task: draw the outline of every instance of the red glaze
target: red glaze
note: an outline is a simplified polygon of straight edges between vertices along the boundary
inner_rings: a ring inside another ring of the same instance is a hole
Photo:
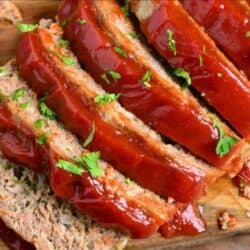
[[[192,86],[197,89],[210,104],[215,107],[220,114],[230,122],[233,127],[247,139],[250,140],[250,112],[247,111],[250,109],[250,85],[246,78],[235,68],[231,65],[229,61],[220,54],[218,49],[202,30],[198,28],[183,7],[176,0],[168,1],[160,1],[158,0],[160,7],[154,11],[151,17],[141,23],[141,27],[148,40],[169,63],[174,67],[181,67],[191,74],[192,80]],[[177,53],[175,57],[173,53],[169,48],[167,35],[166,31],[169,29],[173,31],[173,36],[176,42]],[[199,54],[203,59],[203,63],[200,67]]]
[[[8,247],[13,250],[35,250],[35,247],[31,244],[27,242],[24,240],[12,230],[7,227],[4,222],[0,219],[0,235],[1,239],[5,242]]]
[[[52,39],[49,33],[41,29],[39,29],[34,32],[25,34],[19,45],[17,53],[17,61],[21,75],[27,80],[33,89],[40,95],[48,94],[47,103],[56,112],[58,116],[69,129],[85,139],[89,133],[94,121],[96,129],[94,138],[90,145],[89,149],[100,151],[103,158],[111,163],[117,168],[142,185],[166,197],[170,195],[180,202],[187,202],[195,200],[203,193],[205,184],[205,179],[201,171],[190,166],[180,166],[173,158],[166,159],[159,155],[159,153],[146,146],[143,139],[131,134],[125,135],[104,121],[92,101],[84,99],[66,78],[51,58],[49,53],[40,39],[48,41]]]
[[[220,167],[224,166],[227,160],[233,153],[227,155],[221,158],[216,154],[215,149],[219,139],[217,130],[213,125],[212,121],[204,118],[204,114],[201,113],[200,107],[192,103],[186,104],[180,98],[175,96],[172,90],[163,89],[152,76],[151,82],[152,88],[146,88],[140,81],[146,70],[140,63],[128,57],[124,58],[114,51],[114,45],[113,41],[100,26],[95,16],[94,10],[92,7],[91,0],[77,1],[65,0],[59,11],[59,17],[61,24],[64,20],[68,20],[68,24],[64,27],[65,35],[70,42],[72,47],[85,67],[90,72],[106,91],[118,93],[122,93],[120,100],[124,107],[134,113],[145,122],[161,133],[182,145],[212,164]],[[120,73],[122,78],[113,82],[110,77],[111,84],[108,84],[100,78],[106,69],[112,69]],[[85,25],[79,25],[78,20],[83,17],[87,22]]]
[[[249,79],[250,77],[250,38],[245,35],[247,31],[250,31],[250,9],[248,5],[243,4],[238,0],[208,0],[204,1],[190,0],[181,0],[181,1],[186,9],[199,24],[203,26],[208,33],[214,40],[234,62],[238,67],[240,69],[244,70]]]
[[[3,104],[0,104],[0,117],[5,117],[5,124],[0,119],[0,149],[5,157],[17,164],[23,164],[36,171],[42,172],[48,175],[50,179],[50,184],[56,195],[69,201],[82,212],[87,214],[102,224],[116,226],[122,229],[130,232],[133,238],[142,238],[147,237],[157,230],[159,226],[165,222],[162,219],[138,207],[137,201],[127,201],[126,198],[118,197],[114,197],[114,194],[105,189],[102,180],[97,179],[93,179],[86,173],[81,176],[75,176],[55,166],[58,158],[46,145],[40,145],[36,144],[34,135],[30,132],[19,125],[15,124],[10,114]]]
[[[180,235],[193,236],[206,231],[206,227],[204,223],[196,206],[189,204],[185,204],[187,205],[181,205],[179,210],[177,210],[172,220],[162,226],[161,225],[160,231],[163,236],[167,238],[175,237]]]

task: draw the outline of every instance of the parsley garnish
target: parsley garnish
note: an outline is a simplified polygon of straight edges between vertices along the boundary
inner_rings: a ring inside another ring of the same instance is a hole
[[[44,124],[46,120],[44,119],[38,119],[34,124],[35,128],[41,128]]]
[[[46,134],[42,135],[36,140],[37,144],[38,144],[42,145],[47,143],[48,137],[48,136],[49,135]]]
[[[177,52],[176,49],[176,42],[173,37],[173,31],[168,29],[167,32],[168,45],[171,51],[172,51],[175,56]]]
[[[228,135],[225,135],[225,132],[219,121],[216,119],[214,119],[213,122],[213,126],[217,128],[219,132],[219,140],[216,147],[216,154],[222,157],[231,151],[232,146],[238,142],[238,139]]]
[[[85,140],[83,144],[83,147],[87,147],[92,141],[94,137],[95,131],[95,123],[93,123],[92,126],[92,128],[88,136]]]
[[[80,175],[86,171],[81,167],[71,162],[64,160],[59,160],[56,164],[56,166],[60,168],[65,170],[66,171],[76,175]]]
[[[130,185],[134,182],[129,178],[126,178],[125,180],[126,184]]]
[[[108,78],[106,73],[104,73],[101,75],[101,79],[102,79],[108,84],[110,84],[110,82]]]
[[[0,76],[5,73],[5,69],[2,65],[0,68]]]
[[[9,162],[4,162],[2,165],[2,167],[6,170],[8,170],[14,167],[14,165]]]
[[[68,20],[66,19],[61,23],[61,27],[65,27],[68,23]]]
[[[60,47],[67,47],[69,45],[69,41],[64,39],[60,39],[58,44],[59,44]]]
[[[18,101],[20,97],[23,97],[25,93],[25,92],[24,88],[20,88],[16,90],[12,95],[12,100],[14,101]]]
[[[121,78],[121,77],[120,73],[117,72],[110,69],[106,71],[108,72],[107,73],[115,80],[117,80]]]
[[[53,54],[54,54],[65,64],[69,66],[71,66],[75,65],[76,62],[75,62],[74,58],[69,57],[65,56],[62,55],[56,52],[53,52]]]
[[[40,102],[39,109],[40,107],[40,113],[51,120],[55,120],[57,115],[56,114],[56,113],[49,108],[44,102]]]
[[[37,27],[38,29],[38,24],[29,24],[21,23],[17,23],[16,26],[17,27],[19,31],[24,33],[25,32],[29,32],[35,30]]]
[[[113,101],[117,100],[121,95],[122,94],[110,94],[106,93],[108,94],[98,95],[94,98],[94,102],[97,103],[102,104],[106,104]]]
[[[103,171],[100,167],[98,161],[100,157],[100,152],[93,152],[89,153],[79,157],[78,160],[79,163],[86,168],[92,177],[99,177],[103,175]]]
[[[129,0],[125,0],[125,2],[123,6],[121,8],[125,16],[128,16],[126,17],[130,16],[129,7]]]
[[[250,37],[250,31],[247,31],[245,34],[246,37]]]
[[[114,49],[117,53],[124,57],[127,57],[127,54],[122,48],[118,47],[115,46]]]
[[[82,18],[78,20],[79,24],[83,25],[87,23],[87,20]]]
[[[189,73],[182,68],[175,68],[173,72],[175,76],[179,77],[183,79],[184,79],[184,83],[182,85],[183,88],[185,88],[191,85],[192,81]]]
[[[25,109],[28,107],[29,103],[28,101],[26,102],[25,102],[21,104],[20,103],[20,108],[24,110]]]
[[[140,80],[140,82],[144,84],[147,88],[150,88],[151,86],[151,82],[150,84],[151,77],[152,75],[150,71],[146,71]]]
[[[203,66],[203,59],[201,55],[198,56],[200,68],[201,67]]]
[[[129,32],[128,34],[130,37],[134,39],[138,39],[140,35],[135,32]]]

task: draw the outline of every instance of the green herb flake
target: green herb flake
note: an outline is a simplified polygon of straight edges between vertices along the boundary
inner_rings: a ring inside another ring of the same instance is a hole
[[[175,70],[174,68],[173,74],[178,77],[182,78],[184,81],[184,83],[182,85],[183,88],[186,88],[191,85],[192,81],[192,80],[189,73],[182,68],[176,68]]]
[[[64,160],[59,160],[56,164],[56,166],[62,169],[63,169],[68,172],[76,175],[83,175],[81,174],[85,172],[85,170],[83,168],[71,162]]]
[[[46,134],[42,135],[36,140],[36,142],[37,144],[42,145],[47,143],[48,139],[48,135]]]
[[[21,23],[17,23],[16,26],[20,32],[24,33],[26,32],[30,32],[38,28],[38,24],[29,24]]]
[[[127,57],[127,53],[122,49],[123,48],[117,47],[115,45],[114,50],[123,57]]]
[[[55,112],[50,109],[45,103],[46,102],[40,102],[39,109],[40,107],[40,113],[51,120],[55,120],[57,116]]]
[[[16,90],[12,95],[12,100],[14,101],[18,101],[20,97],[23,97],[25,93],[25,92],[24,88],[20,88]]]
[[[204,66],[203,65],[203,59],[201,55],[199,55],[198,58],[200,67]]]
[[[82,18],[78,20],[79,24],[81,25],[85,25],[87,22],[87,20],[83,18]]]
[[[76,63],[75,59],[70,57],[64,56],[58,53],[54,53],[65,65],[70,66],[74,66]]]
[[[28,107],[29,103],[28,101],[26,102],[25,102],[21,104],[20,103],[20,108],[24,110]]]
[[[34,124],[35,128],[42,128],[46,120],[44,119],[39,119],[36,121],[35,122]]]
[[[15,183],[18,184],[25,186],[35,192],[38,190],[37,183],[35,182],[30,181],[32,180],[26,179],[15,179]]]
[[[110,80],[108,78],[106,73],[103,73],[101,76],[102,81],[103,80],[108,84],[110,84]]]
[[[4,74],[5,72],[5,67],[1,66],[0,69],[0,76]]]
[[[176,42],[173,37],[173,31],[168,29],[167,32],[168,46],[175,56],[176,56],[177,51],[176,48]]]
[[[92,126],[92,128],[88,136],[85,140],[83,144],[83,147],[87,147],[93,140],[95,132],[95,123],[93,123]]]
[[[147,88],[150,88],[151,86],[151,82],[150,84],[151,77],[152,75],[150,71],[146,71],[140,80],[140,82],[144,84]]]
[[[135,32],[129,32],[128,34],[130,37],[134,39],[138,39],[140,35]]]
[[[129,178],[126,178],[125,180],[126,184],[130,185],[134,182]]]
[[[78,160],[79,163],[86,168],[92,177],[99,177],[104,175],[103,171],[99,165],[98,161],[99,161],[100,156],[100,152],[92,152],[90,153],[89,153],[79,157]]]
[[[250,31],[247,31],[245,34],[246,37],[250,37]]]
[[[4,101],[5,100],[5,96],[4,95],[0,95],[0,103]]]
[[[119,80],[121,77],[120,73],[117,72],[113,70],[109,69],[107,70],[107,74],[109,74],[113,79],[114,80]]]
[[[223,75],[222,73],[218,72],[217,75],[220,79]]]
[[[123,12],[126,17],[130,16],[129,7],[129,0],[125,0],[125,2],[123,6],[121,8]]]
[[[9,170],[13,168],[15,166],[9,162],[3,162],[5,163],[1,164],[2,166],[5,170]]]
[[[219,132],[219,140],[216,147],[216,154],[222,157],[231,151],[233,145],[235,145],[238,141],[238,139],[228,135],[225,135],[225,133],[224,129],[221,125],[219,121],[216,119],[214,119],[213,122],[213,126],[217,128]]]
[[[115,101],[121,96],[121,94],[117,94],[111,93],[113,94],[106,93],[108,94],[98,95],[94,98],[94,102],[100,104],[106,104],[110,102]]]
[[[59,46],[62,47],[67,47],[69,45],[69,41],[64,39],[60,39],[58,43]]]
[[[61,23],[61,27],[63,27],[63,28],[68,24],[68,20],[66,19]]]

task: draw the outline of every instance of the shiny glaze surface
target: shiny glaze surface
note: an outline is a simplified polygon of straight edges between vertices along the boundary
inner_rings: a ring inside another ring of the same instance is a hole
[[[171,221],[170,221],[162,226],[161,225],[160,231],[163,236],[167,238],[175,237],[178,236],[182,235],[193,236],[206,231],[206,227],[204,223],[196,206],[195,206],[191,204],[186,204],[188,205],[181,205],[179,209],[176,212]]]
[[[246,78],[241,74],[219,53],[218,49],[202,30],[196,26],[181,4],[174,0],[172,1],[159,1],[160,6],[149,18],[141,23],[141,27],[148,40],[169,63],[174,67],[182,67],[192,76],[192,86],[198,90],[202,95],[224,118],[228,120],[233,127],[247,139],[250,140],[250,114],[248,111],[250,107],[250,85]],[[169,48],[166,32],[169,29],[173,31],[173,37],[176,42],[176,48],[177,52],[176,57]],[[199,55],[201,55],[203,60],[202,66],[200,66]]]
[[[96,179],[92,179],[87,172],[80,176],[74,175],[55,166],[58,158],[46,145],[40,145],[36,144],[35,137],[31,132],[27,133],[22,130],[23,126],[15,125],[11,115],[2,103],[0,105],[0,150],[7,159],[17,164],[27,164],[30,169],[47,174],[50,180],[50,184],[56,195],[69,201],[82,212],[86,213],[99,222],[106,225],[111,225],[130,232],[132,237],[137,238],[142,238],[147,237],[158,229],[159,225],[165,222],[161,219],[138,207],[137,201],[127,201],[125,197],[117,197],[108,190],[106,190],[102,180]],[[2,119],[4,116],[5,122]]]
[[[59,11],[59,18],[61,22],[68,19],[68,24],[64,27],[65,35],[70,41],[73,49],[83,64],[86,68],[102,86],[106,91],[110,92],[121,93],[120,101],[124,107],[135,114],[145,122],[161,133],[187,148],[210,163],[220,167],[224,165],[230,154],[221,158],[216,154],[215,150],[218,139],[218,131],[213,125],[212,119],[208,118],[204,118],[204,113],[202,113],[199,106],[191,102],[188,103],[181,99],[178,95],[174,95],[173,91],[165,89],[157,83],[153,76],[151,80],[151,88],[145,87],[140,81],[147,69],[143,67],[140,63],[129,57],[125,58],[114,51],[114,45],[113,41],[100,26],[96,18],[94,9],[91,0],[79,1],[66,0]],[[110,78],[111,83],[108,84],[100,78],[107,68],[120,73],[122,78],[114,81]],[[83,18],[87,21],[85,25],[80,25],[76,22],[81,18]]]
[[[51,39],[49,33],[41,29],[39,29],[34,32],[26,34],[21,41],[19,47],[17,55],[17,61],[21,75],[27,80],[34,91],[41,95],[48,95],[46,100],[48,105],[56,112],[58,116],[69,129],[85,139],[89,133],[94,122],[96,128],[94,138],[89,147],[92,150],[99,150],[103,158],[108,161],[114,166],[142,185],[166,197],[170,195],[180,202],[188,202],[197,199],[204,191],[205,183],[205,179],[201,171],[190,166],[180,166],[171,158],[167,159],[162,157],[154,150],[147,149],[143,144],[143,140],[139,138],[135,140],[131,137],[127,137],[110,125],[106,123],[96,109],[92,100],[85,99],[70,83],[51,58],[50,54],[42,43],[41,38],[45,35],[47,41]]]
[[[27,242],[24,240],[12,230],[8,228],[4,222],[0,219],[0,237],[6,244],[11,250],[35,250],[35,247],[31,244]]]
[[[246,32],[250,31],[250,7],[242,4],[238,1],[222,0],[208,0],[204,1],[190,0],[181,0],[181,1],[186,9],[199,24],[203,26],[208,33],[228,56],[231,58],[238,67],[240,69],[244,70],[249,79],[250,77],[250,38],[246,36]]]

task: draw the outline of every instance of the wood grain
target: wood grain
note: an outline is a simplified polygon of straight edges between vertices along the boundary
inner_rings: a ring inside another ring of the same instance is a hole
[[[239,197],[237,189],[232,184],[230,180],[225,178],[220,180],[220,181],[209,188],[208,194],[199,201],[204,210],[203,216],[207,224],[207,232],[195,237],[179,237],[169,240],[163,239],[158,233],[149,239],[143,240],[130,240],[127,249],[145,249],[149,250],[158,249],[156,250],[191,246],[232,236],[232,235],[246,233],[250,233],[250,218],[248,218],[246,213],[250,208],[250,201],[243,198]],[[42,17],[55,17],[59,2],[59,0],[13,0],[13,2],[17,4],[23,14],[25,22],[37,22]],[[0,24],[0,65],[4,63],[15,55],[15,51],[18,41],[20,35],[13,25]],[[218,213],[223,210],[226,210],[236,215],[238,219],[238,223],[233,229],[224,231],[218,229],[217,220]],[[0,250],[7,250],[7,249],[0,240]]]

